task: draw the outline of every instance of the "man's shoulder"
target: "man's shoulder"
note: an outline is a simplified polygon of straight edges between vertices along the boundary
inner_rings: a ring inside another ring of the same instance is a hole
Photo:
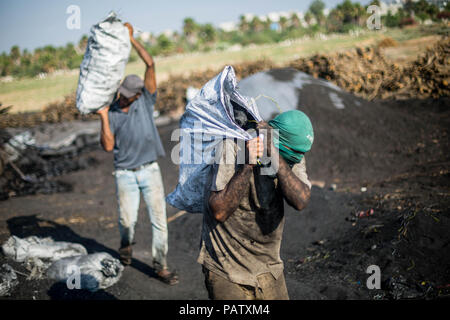
[[[157,94],[158,91],[156,90],[152,93],[144,86],[142,89],[142,93],[140,97],[137,99],[139,100],[147,102],[154,103],[156,102]]]

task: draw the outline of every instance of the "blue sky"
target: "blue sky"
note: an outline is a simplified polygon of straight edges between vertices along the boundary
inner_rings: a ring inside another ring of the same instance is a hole
[[[190,16],[200,23],[210,22],[216,25],[222,22],[231,21],[237,21],[240,15],[244,13],[264,14],[274,11],[283,11],[296,10],[306,12],[311,0],[280,0],[276,1],[254,0],[225,0],[221,1],[211,0],[165,0],[159,1],[143,0],[35,0],[0,0],[0,52],[8,51],[14,45],[31,50],[35,48],[49,44],[57,46],[64,45],[68,42],[76,43],[83,34],[88,34],[90,27],[105,17],[110,10],[116,11],[121,19],[130,22],[142,30],[157,33],[168,29],[181,30],[183,18]],[[65,10],[71,5],[76,5],[80,7],[81,13],[81,26],[79,30],[69,30],[66,26],[66,21],[69,17]],[[343,0],[325,0],[326,6],[331,8]],[[359,0],[364,4],[370,1]]]

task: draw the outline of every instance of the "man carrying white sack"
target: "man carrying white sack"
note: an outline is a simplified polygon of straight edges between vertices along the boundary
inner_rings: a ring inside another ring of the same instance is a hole
[[[203,265],[206,286],[210,299],[219,300],[285,300],[289,298],[283,271],[284,265],[280,257],[280,250],[285,221],[284,210],[284,201],[296,210],[301,211],[306,207],[310,197],[311,184],[307,176],[304,154],[310,150],[313,142],[313,128],[308,116],[299,110],[290,110],[279,115],[268,123],[260,122],[256,125],[259,130],[265,131],[265,140],[258,137],[246,142],[246,147],[231,139],[225,139],[218,163],[214,167],[210,194],[205,202],[208,208],[203,217],[202,240],[198,262]],[[263,167],[257,164],[257,159],[263,157],[265,149],[274,169],[270,175],[263,171]],[[272,129],[277,129],[280,134],[272,136]],[[241,162],[244,151],[248,160]]]
[[[160,280],[167,284],[173,285],[179,282],[176,274],[169,271],[167,266],[168,234],[163,184],[157,158],[165,155],[163,147],[153,119],[153,114],[157,93],[155,70],[153,58],[133,36],[133,27],[128,23],[123,24],[129,29],[130,41],[146,65],[145,77],[144,81],[136,75],[130,75],[125,78],[118,90],[118,99],[109,107],[104,108],[98,112],[101,118],[102,127],[101,132],[101,143],[105,151],[114,153],[115,176],[119,215],[119,228],[121,239],[121,244],[119,249],[120,259],[124,265],[130,265],[132,261],[132,246],[137,219],[141,192],[146,203],[152,226],[152,244],[153,266]]]

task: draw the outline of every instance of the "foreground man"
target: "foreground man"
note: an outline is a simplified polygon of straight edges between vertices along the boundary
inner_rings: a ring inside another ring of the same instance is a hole
[[[204,215],[201,248],[198,262],[203,265],[203,271],[205,275],[205,283],[210,299],[227,300],[252,300],[256,299],[285,300],[289,299],[283,272],[283,263],[280,257],[280,248],[284,224],[284,199],[291,206],[299,211],[305,208],[310,197],[311,184],[308,179],[306,172],[304,153],[310,150],[313,140],[313,130],[309,118],[302,112],[296,110],[283,113],[268,123],[262,122],[258,124],[259,129],[267,129],[266,150],[273,164],[278,170],[274,175],[261,175],[262,168],[253,164],[263,155],[263,143],[258,137],[247,142],[248,156],[248,164],[236,164],[237,154],[241,151],[237,143],[232,140],[225,140],[220,163],[215,166],[210,195],[208,201],[209,213]],[[279,129],[279,136],[273,145],[270,128]]]
[[[111,106],[98,111],[101,117],[102,128],[101,133],[101,143],[104,149],[109,152],[114,151],[115,176],[119,214],[119,228],[121,239],[121,245],[119,251],[121,262],[125,265],[130,265],[132,258],[132,245],[137,218],[141,192],[146,203],[152,226],[152,246],[153,264],[158,276],[164,282],[171,285],[178,283],[178,279],[175,274],[168,271],[166,258],[168,249],[168,234],[163,184],[157,158],[165,155],[153,118],[154,106],[157,94],[154,62],[152,58],[140,43],[133,38],[133,29],[131,25],[126,23],[130,33],[130,41],[146,65],[145,78],[143,82],[137,75],[126,76],[118,91],[120,97]]]

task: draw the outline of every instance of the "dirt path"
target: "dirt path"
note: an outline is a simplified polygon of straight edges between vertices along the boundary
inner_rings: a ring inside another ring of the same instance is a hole
[[[106,251],[116,256],[119,239],[115,198],[115,188],[112,174],[112,157],[99,150],[90,154],[101,162],[97,167],[65,175],[63,180],[74,185],[74,192],[48,195],[29,196],[11,199],[2,203],[0,211],[0,241],[4,242],[11,233],[21,237],[32,235],[51,236],[56,240],[72,241],[83,244],[89,252]],[[134,248],[135,258],[131,267],[126,268],[119,283],[107,290],[91,294],[84,292],[81,298],[154,299],[207,299],[200,265],[196,264],[201,226],[201,215],[185,214],[169,223],[169,265],[177,269],[180,277],[180,284],[170,288],[153,278],[153,272],[149,266],[151,262],[151,226],[142,200],[136,230],[136,244]],[[282,257],[288,265],[305,252],[304,245],[337,232],[345,232],[346,226],[341,223],[351,208],[347,203],[350,197],[330,191],[314,188],[310,207],[300,214],[288,208],[286,230],[282,250]],[[27,281],[20,275],[21,286],[13,297],[25,299],[40,299],[57,298],[60,294],[70,295],[62,286],[51,286],[50,280]],[[291,299],[322,298],[316,288],[310,288],[303,285],[291,274],[286,274]],[[177,180],[177,170],[170,161],[159,160],[163,173],[166,193],[174,188]],[[173,216],[179,211],[169,206],[168,217]],[[7,261],[20,271],[26,272],[23,267]],[[0,257],[0,264],[4,261],[5,257]],[[326,220],[325,224],[317,223]],[[162,134],[162,139],[168,137]]]

